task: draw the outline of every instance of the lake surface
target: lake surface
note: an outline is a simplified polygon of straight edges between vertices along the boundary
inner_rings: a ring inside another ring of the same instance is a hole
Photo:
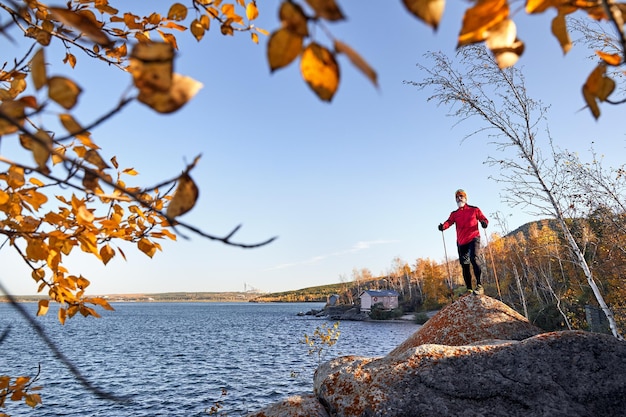
[[[60,325],[52,307],[47,316],[35,318],[45,327],[46,332],[89,381],[104,391],[119,397],[129,398],[127,402],[116,402],[99,398],[84,388],[9,304],[0,303],[0,334],[10,326],[8,335],[0,346],[0,375],[35,375],[40,364],[43,405],[33,410],[22,403],[18,405],[9,402],[8,407],[0,410],[14,416],[104,416],[108,417],[173,416],[206,416],[218,400],[222,404],[221,415],[241,416],[292,395],[312,393],[312,375],[319,361],[317,355],[308,355],[308,348],[301,342],[306,334],[312,337],[317,327],[332,326],[333,321],[296,314],[324,307],[319,303],[114,303],[115,312],[101,311],[101,319],[76,317]],[[415,332],[420,326],[412,323],[358,322],[342,321],[338,327],[341,334],[337,343],[327,350],[324,360],[343,355],[383,356]],[[37,308],[35,303],[22,304],[34,315]]]

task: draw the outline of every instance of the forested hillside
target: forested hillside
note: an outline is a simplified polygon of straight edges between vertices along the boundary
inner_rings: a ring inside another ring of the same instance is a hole
[[[585,306],[598,307],[583,273],[572,259],[571,254],[554,220],[543,220],[526,224],[503,237],[493,234],[482,254],[484,265],[483,283],[486,294],[501,300],[528,318],[533,323],[547,330],[588,328]],[[336,284],[263,295],[252,299],[258,302],[289,302],[326,301],[330,294],[340,294],[342,304],[357,304],[359,292],[366,289],[392,289],[400,293],[400,303],[405,312],[436,309],[451,302],[453,293],[457,294],[464,288],[460,267],[456,259],[449,259],[448,265],[430,259],[418,258],[412,264],[398,259],[393,260],[390,274],[375,277],[366,269],[353,271],[352,280]],[[598,280],[607,301],[613,311],[621,331],[626,325],[624,300],[626,293],[623,273],[626,269],[626,216],[607,217],[598,213],[587,219],[570,220],[569,228],[573,230]]]

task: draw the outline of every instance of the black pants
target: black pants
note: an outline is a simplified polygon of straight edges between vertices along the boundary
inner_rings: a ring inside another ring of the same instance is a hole
[[[463,245],[458,245],[459,262],[461,264],[464,281],[467,288],[472,290],[472,279],[470,271],[470,263],[473,268],[474,276],[476,280],[476,286],[481,285],[481,278],[482,268],[480,254],[480,237],[477,237],[468,243]]]

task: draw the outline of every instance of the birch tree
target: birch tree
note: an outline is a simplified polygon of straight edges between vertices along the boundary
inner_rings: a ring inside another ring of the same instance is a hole
[[[582,251],[567,224],[569,206],[575,203],[562,179],[565,174],[563,157],[555,149],[547,127],[546,117],[547,109],[542,103],[528,96],[521,71],[516,68],[501,69],[484,47],[477,45],[460,48],[457,53],[458,66],[443,53],[431,53],[426,56],[434,61],[431,68],[418,63],[418,67],[425,75],[422,80],[406,82],[422,90],[427,89],[433,92],[427,99],[451,108],[449,115],[461,120],[478,119],[481,126],[467,135],[464,140],[479,134],[486,135],[498,152],[498,157],[488,157],[487,163],[498,168],[500,173],[495,179],[505,185],[503,199],[512,206],[521,206],[533,214],[548,216],[556,219],[577,265],[582,270],[597,301],[607,318],[613,335],[618,339],[624,340],[617,328],[613,313],[605,301]],[[543,155],[546,150],[551,159]],[[540,134],[540,128],[546,129]]]

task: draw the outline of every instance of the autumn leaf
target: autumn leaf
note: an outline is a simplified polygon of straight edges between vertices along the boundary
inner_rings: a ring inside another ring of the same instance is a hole
[[[473,7],[466,10],[463,19],[462,29],[458,37],[458,41],[457,48],[465,45],[484,41],[488,36],[489,30],[509,17],[509,9],[507,0],[478,0]]]
[[[514,65],[522,54],[524,50],[524,44],[517,37],[516,25],[512,20],[506,19],[491,29],[486,40],[486,45],[491,51],[500,69],[501,68],[506,68]]]
[[[39,300],[38,305],[37,317],[38,316],[43,316],[47,314],[49,307],[49,300]]]
[[[594,69],[587,79],[583,87],[583,96],[593,115],[596,119],[600,116],[600,112],[597,100],[601,101],[605,101],[615,88],[615,82],[610,78],[606,77],[606,64],[601,63]]]
[[[33,80],[33,84],[36,90],[40,90],[47,82],[47,76],[45,60],[44,51],[41,47],[35,54],[32,59],[30,64],[31,70],[31,76]]]
[[[272,72],[288,65],[295,60],[302,50],[303,41],[302,37],[288,29],[282,28],[273,33],[269,39],[267,49],[268,61]]]
[[[255,2],[251,1],[247,4],[246,9],[246,16],[249,21],[255,20],[258,16],[259,15],[257,7]]]
[[[306,0],[306,2],[315,12],[318,17],[331,21],[336,21],[345,19],[335,0]]]
[[[435,30],[437,29],[445,8],[445,0],[403,0],[403,3],[408,10],[415,16],[430,26]]]
[[[153,243],[147,239],[143,238],[137,243],[138,249],[147,255],[151,258],[153,257],[156,252],[157,248]]]
[[[351,47],[344,43],[338,40],[335,40],[334,45],[335,51],[338,53],[342,53],[346,55],[355,67],[356,67],[375,85],[373,86],[378,86],[377,81],[377,74],[363,58],[355,51]]]
[[[129,71],[133,77],[135,86],[142,92],[148,92],[149,90],[164,91],[169,91],[172,85],[173,71],[174,48],[170,44],[162,42],[151,42],[149,43],[139,43],[132,49],[129,66]]]
[[[102,246],[99,253],[102,260],[105,265],[115,256],[115,252],[111,247],[111,246],[107,244],[103,246]]]
[[[52,139],[47,132],[42,130],[38,130],[35,134],[31,144],[33,156],[37,164],[40,171],[46,174],[50,172],[49,168],[47,167],[47,163],[51,153],[52,145]]]
[[[147,105],[159,113],[171,113],[178,110],[194,97],[203,86],[201,83],[189,77],[178,74],[174,74],[172,78],[172,82],[169,90],[165,91],[159,91],[148,89],[141,90],[137,100]]]
[[[297,35],[304,37],[309,36],[308,27],[308,19],[300,5],[289,1],[284,1],[281,5],[279,11],[279,18],[285,28]]]
[[[179,178],[176,190],[167,208],[167,217],[174,218],[187,212],[193,208],[197,200],[199,193],[197,186],[188,174],[184,174]]]
[[[59,76],[53,76],[48,81],[48,97],[63,107],[68,110],[74,107],[82,90],[78,85],[71,80],[67,78]]]
[[[338,88],[340,75],[339,68],[333,55],[328,49],[316,43],[312,43],[302,52],[300,67],[303,78],[320,99],[324,101],[331,101]]]
[[[182,21],[186,19],[188,10],[186,6],[180,3],[175,3],[170,6],[170,7],[167,18],[171,20],[178,21]]]
[[[622,61],[622,57],[619,53],[611,54],[606,53],[602,51],[596,51],[595,53],[599,56],[602,61],[609,65],[614,66],[618,66],[620,65]]]
[[[565,54],[571,49],[572,45],[567,29],[566,22],[566,15],[559,12],[553,19],[551,25],[551,29],[554,36],[556,37],[560,44],[563,52]]]
[[[78,34],[87,36],[89,38],[94,42],[103,45],[108,45],[111,43],[107,36],[101,29],[102,24],[98,22],[93,13],[88,10],[73,11],[68,9],[54,7],[50,7],[49,10],[51,14],[55,19],[72,28],[75,29]]]

